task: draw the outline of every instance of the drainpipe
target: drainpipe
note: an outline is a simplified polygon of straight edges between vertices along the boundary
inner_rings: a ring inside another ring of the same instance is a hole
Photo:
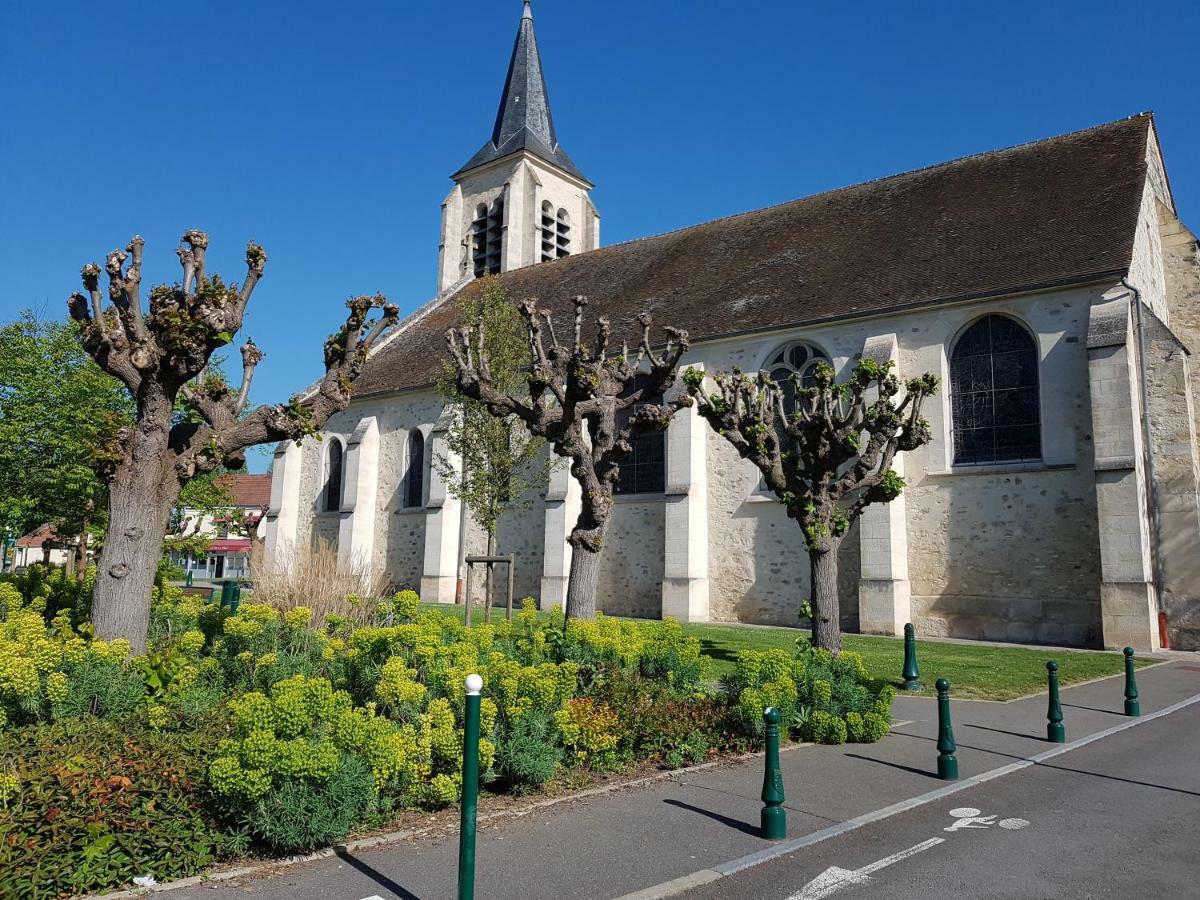
[[[1146,338],[1141,292],[1123,275],[1120,283],[1130,291],[1138,342],[1139,379],[1145,464],[1147,476],[1147,512],[1150,530],[1152,557],[1152,579],[1154,588],[1160,640],[1163,649],[1169,649],[1165,610],[1163,603],[1163,589],[1164,583],[1161,546],[1161,526],[1157,496],[1156,467],[1151,428],[1151,416],[1149,404],[1148,373]]]

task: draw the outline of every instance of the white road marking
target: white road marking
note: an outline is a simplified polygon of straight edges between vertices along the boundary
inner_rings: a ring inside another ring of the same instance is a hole
[[[383,898],[378,895],[372,895],[361,900],[383,900]]]
[[[1019,830],[1029,825],[1029,821],[1021,818],[1007,818],[1002,820],[998,823],[999,827],[1008,830]]]
[[[846,887],[871,883],[870,874],[945,842],[943,838],[932,838],[911,847],[855,870],[849,870],[834,866],[829,868],[807,884],[800,892],[791,896],[787,900],[821,900]]]

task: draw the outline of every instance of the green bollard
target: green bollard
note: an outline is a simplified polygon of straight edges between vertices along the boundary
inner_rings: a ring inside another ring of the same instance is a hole
[[[1065,743],[1066,737],[1063,722],[1063,715],[1059,695],[1058,665],[1056,661],[1050,659],[1047,663],[1049,697],[1048,712],[1047,740],[1056,743]]]
[[[763,716],[765,724],[766,742],[765,767],[761,798],[765,804],[761,814],[761,837],[770,840],[783,840],[786,836],[786,813],[782,806],[785,797],[779,757],[780,731],[780,714],[778,709],[772,707],[766,709]]]
[[[1124,711],[1126,716],[1139,717],[1140,713],[1139,692],[1136,684],[1134,660],[1134,648],[1127,647],[1123,650],[1125,658],[1125,693]]]
[[[916,654],[915,631],[913,624],[909,623],[904,626],[904,661],[902,674],[904,681],[904,690],[919,690],[921,686],[919,679],[920,673]]]
[[[221,605],[232,607],[233,599],[233,592],[234,584],[229,581],[223,581],[221,587]]]
[[[939,678],[936,683],[938,706],[939,734],[937,748],[939,752],[938,761],[938,776],[941,780],[958,781],[958,763],[955,754],[957,747],[953,733],[950,711],[949,682],[944,678]]]
[[[231,599],[230,606],[231,614],[236,615],[239,607],[241,594],[241,588],[240,583],[234,581],[231,593]]]
[[[479,674],[471,674],[465,679],[466,693],[462,779],[462,793],[458,882],[458,900],[473,900],[475,884],[475,853],[477,806],[479,779],[479,743],[481,692],[484,682]]]
[[[190,588],[193,587],[193,574],[191,569],[188,569],[186,573],[185,582],[186,587]]]

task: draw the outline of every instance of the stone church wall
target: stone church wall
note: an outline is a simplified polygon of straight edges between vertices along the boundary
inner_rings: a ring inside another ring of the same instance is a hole
[[[1038,336],[1044,462],[984,467],[953,467],[950,449],[949,397],[945,391],[925,409],[936,439],[905,459],[908,561],[913,619],[923,633],[985,639],[1093,645],[1099,641],[1099,551],[1086,350],[1088,310],[1099,291],[1078,289],[806,329],[706,343],[694,348],[687,361],[703,363],[707,371],[759,368],[783,344],[802,338],[828,354],[840,374],[860,355],[867,337],[895,333],[904,377],[931,369],[947,379],[949,354],[958,333],[980,315],[994,311],[1017,317]],[[758,492],[759,476],[717,435],[706,428],[709,616],[714,620],[796,625],[799,602],[810,595],[808,562],[800,530],[773,498]],[[348,435],[363,415],[375,415],[381,436],[375,563],[394,587],[418,587],[425,556],[426,510],[404,510],[400,504],[408,434],[416,427],[428,435],[440,411],[435,393],[415,393],[359,402],[330,422],[338,434]],[[619,497],[602,567],[599,604],[608,613],[654,617],[661,614],[665,540],[665,499],[658,497]],[[498,551],[517,553],[516,595],[538,596],[542,571],[545,505],[540,491],[529,509],[513,510],[500,525]],[[301,533],[336,539],[336,517],[314,515],[323,444],[305,443],[302,476]],[[843,625],[857,627],[861,543],[857,528],[847,537],[838,561]],[[479,528],[464,514],[465,553],[482,553],[485,545]]]

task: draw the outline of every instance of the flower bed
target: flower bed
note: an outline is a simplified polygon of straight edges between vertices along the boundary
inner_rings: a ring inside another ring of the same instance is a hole
[[[0,861],[0,892],[37,882],[42,896],[120,886],[139,873],[171,878],[195,872],[217,858],[249,852],[296,852],[338,841],[352,829],[383,825],[403,810],[435,810],[457,802],[462,788],[463,679],[474,671],[483,676],[481,771],[486,789],[513,795],[531,791],[573,772],[610,772],[648,761],[672,768],[758,745],[764,706],[778,705],[793,733],[817,741],[874,740],[886,732],[892,692],[872,683],[853,654],[745,653],[723,688],[714,689],[698,642],[672,621],[643,623],[599,617],[593,622],[540,620],[530,600],[512,623],[467,627],[440,611],[419,612],[417,594],[403,591],[377,605],[371,625],[357,625],[334,615],[314,624],[310,611],[244,603],[235,615],[166,587],[155,597],[148,655],[130,659],[125,643],[92,640],[86,623],[75,627],[68,609],[53,610],[40,595],[0,581],[0,800],[6,813]]]

